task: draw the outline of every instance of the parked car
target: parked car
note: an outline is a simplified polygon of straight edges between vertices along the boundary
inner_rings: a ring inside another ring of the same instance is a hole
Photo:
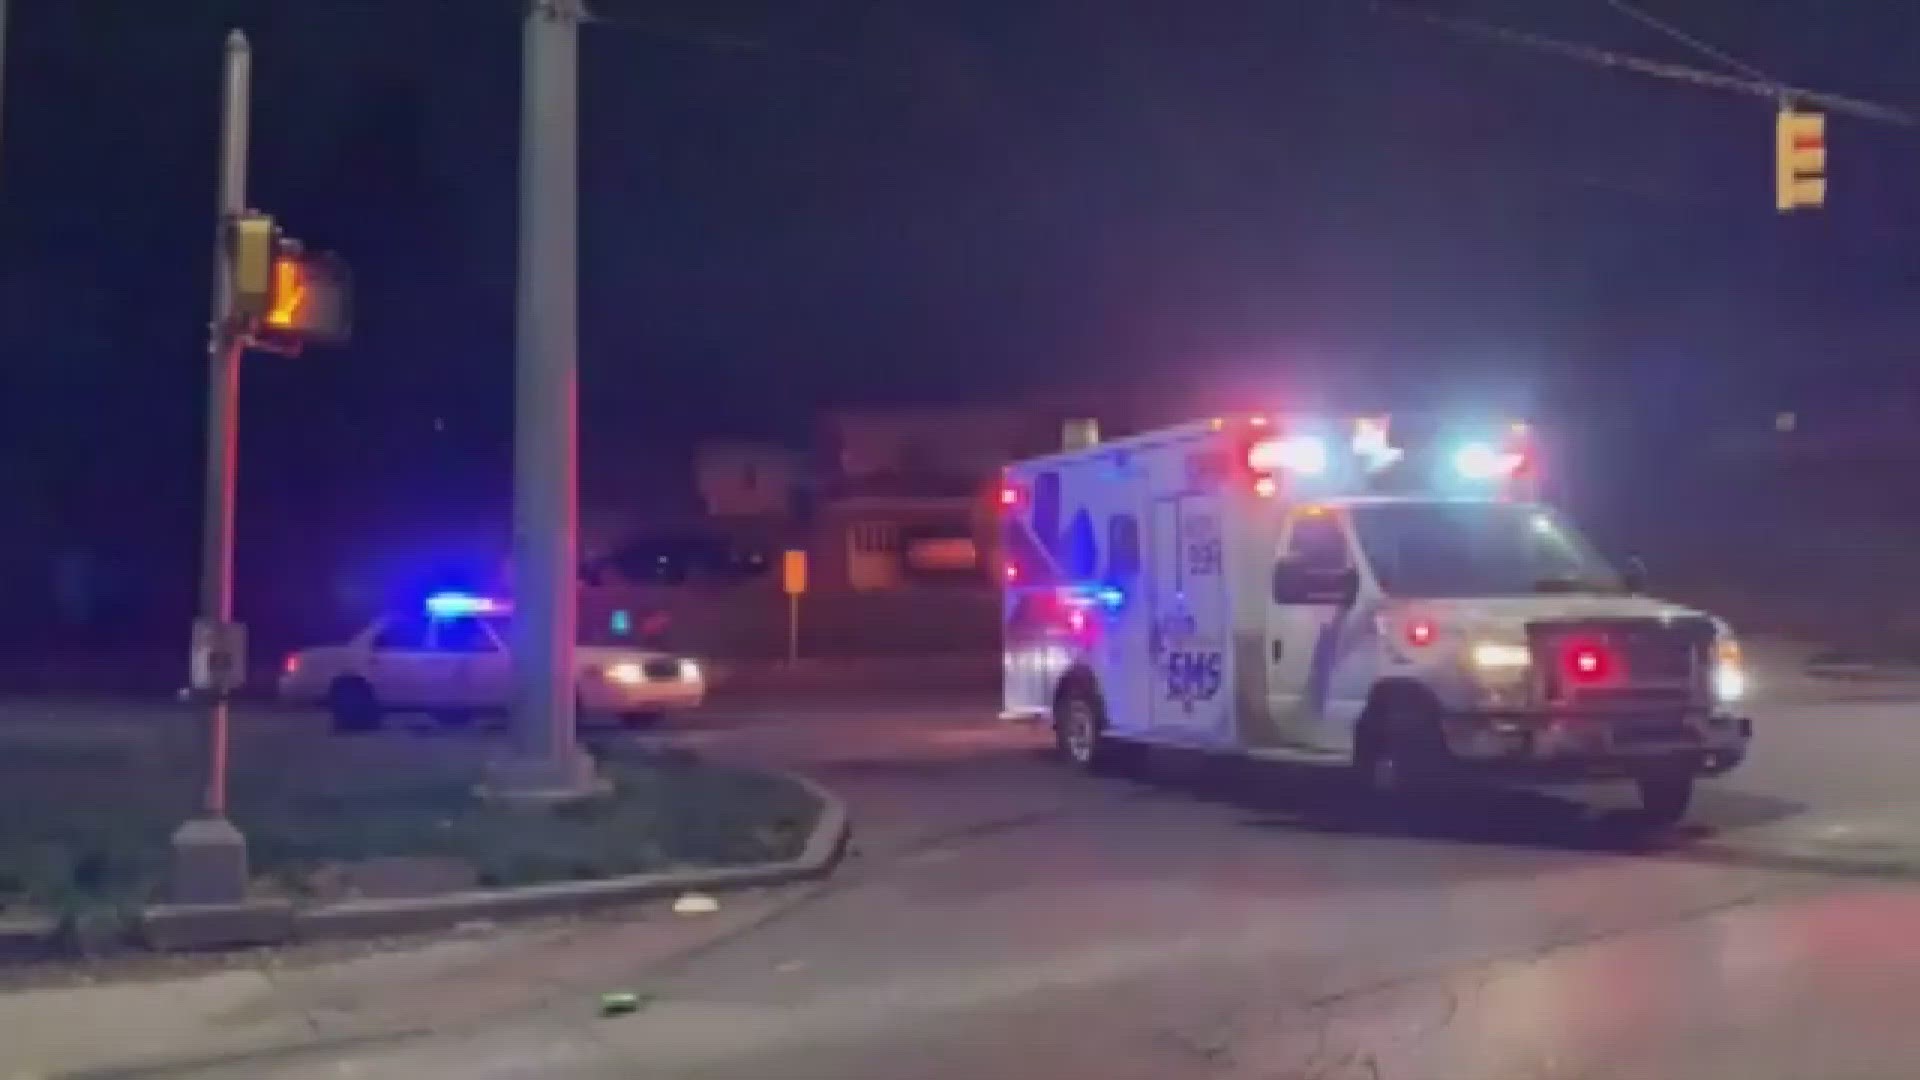
[[[377,730],[386,714],[423,711],[455,723],[484,712],[503,712],[510,703],[513,679],[507,629],[511,606],[497,599],[444,593],[430,598],[422,612],[379,618],[344,644],[309,648],[286,657],[278,692],[287,703],[326,707],[337,731]],[[665,714],[700,706],[705,696],[704,673],[696,660],[647,649],[582,645],[577,649],[577,699],[582,720],[616,719],[633,727]]]

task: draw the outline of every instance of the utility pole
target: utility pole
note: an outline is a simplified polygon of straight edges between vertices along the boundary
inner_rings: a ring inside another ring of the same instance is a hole
[[[8,19],[8,0],[0,0],[0,166],[4,166],[5,120],[6,54],[7,25]]]
[[[490,792],[502,798],[559,799],[589,794],[596,786],[591,759],[576,743],[576,644],[578,631],[577,448],[578,162],[578,28],[588,17],[584,0],[528,0],[523,33],[523,82],[517,313],[513,543],[514,622],[512,630],[514,755],[498,763],[488,784]]]
[[[232,572],[240,364],[247,336],[236,310],[233,268],[228,256],[228,234],[245,212],[250,110],[251,52],[247,36],[236,28],[226,38],[217,211],[213,247],[213,301],[208,350],[209,364],[207,435],[199,619],[195,628],[195,661],[213,667],[205,693],[206,782],[200,815],[182,824],[173,837],[173,898],[180,903],[231,903],[243,900],[248,879],[245,840],[227,818],[227,779],[230,682],[238,675],[230,668],[240,662],[234,645]]]

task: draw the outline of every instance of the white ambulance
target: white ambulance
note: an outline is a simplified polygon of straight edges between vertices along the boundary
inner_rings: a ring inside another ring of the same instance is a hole
[[[1747,688],[1739,647],[1724,622],[1643,594],[1636,578],[1608,564],[1564,517],[1537,500],[1539,470],[1532,432],[1523,424],[1448,425],[1378,417],[1331,421],[1255,416],[1205,421],[1015,464],[1002,487],[1006,714],[1051,723],[1063,756],[1092,772],[1111,770],[1144,745],[1156,744],[1348,770],[1372,795],[1399,806],[1461,778],[1537,783],[1615,779],[1637,783],[1645,817],[1663,825],[1684,816],[1697,777],[1723,774],[1744,760],[1752,725],[1739,709]]]

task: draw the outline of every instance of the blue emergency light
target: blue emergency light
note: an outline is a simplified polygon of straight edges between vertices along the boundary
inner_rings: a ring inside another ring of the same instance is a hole
[[[427,613],[434,618],[445,619],[479,615],[500,614],[509,610],[506,602],[493,598],[455,592],[444,592],[431,595],[426,599],[425,606]]]

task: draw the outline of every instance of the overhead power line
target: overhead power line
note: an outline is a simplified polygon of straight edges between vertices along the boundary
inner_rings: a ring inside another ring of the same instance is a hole
[[[1779,87],[1780,81],[1748,63],[1680,29],[1625,0],[1607,0],[1608,5],[1617,11],[1667,36],[1700,54],[1760,82]]]
[[[1466,17],[1440,15],[1392,0],[1371,0],[1375,11],[1418,22],[1464,37],[1562,57],[1597,67],[1624,70],[1654,77],[1775,100],[1818,105],[1828,111],[1904,127],[1920,126],[1911,113],[1893,106],[1769,80],[1730,75],[1617,52]]]

